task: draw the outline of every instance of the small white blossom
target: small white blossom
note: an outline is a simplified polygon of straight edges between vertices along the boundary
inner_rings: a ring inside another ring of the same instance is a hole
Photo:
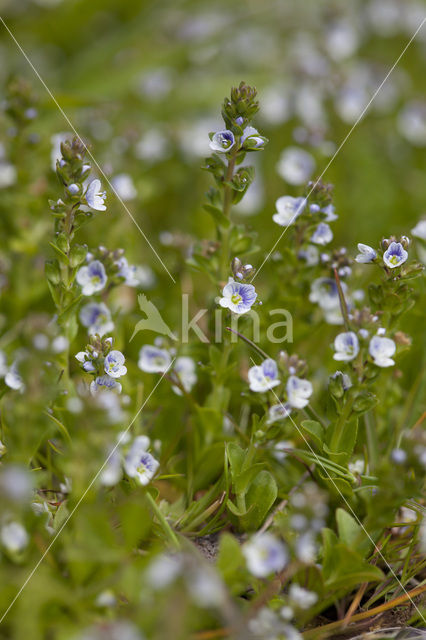
[[[242,549],[249,571],[255,576],[261,578],[282,570],[286,565],[288,561],[288,554],[285,545],[273,535],[269,533],[263,533],[256,535],[243,545]]]
[[[296,218],[304,211],[306,204],[306,198],[301,197],[297,198],[290,196],[283,196],[277,199],[276,204],[277,213],[272,216],[273,221],[277,224],[285,227],[295,222]]]
[[[55,337],[52,341],[51,348],[52,346],[52,351],[55,353],[62,353],[66,351],[68,349],[69,345],[69,340],[64,336],[60,335]]]
[[[363,459],[358,459],[351,463],[348,464],[348,468],[351,473],[355,475],[360,475],[364,474],[365,468],[365,463]]]
[[[351,331],[342,333],[336,336],[334,343],[335,353],[333,357],[335,360],[342,361],[351,361],[358,355],[359,351],[359,343],[357,335],[354,332]]]
[[[290,376],[287,382],[286,388],[288,401],[289,405],[294,408],[300,409],[305,407],[309,403],[309,399],[313,392],[313,388],[311,382],[307,380],[299,378],[295,376]]]
[[[289,147],[282,152],[277,165],[277,172],[286,182],[292,185],[300,185],[306,182],[310,177],[315,167],[315,162],[311,154],[298,147]]]
[[[310,243],[311,242],[315,244],[324,246],[325,245],[332,241],[333,237],[333,233],[329,225],[325,222],[321,222],[318,226],[313,234],[310,239]]]
[[[167,371],[171,364],[171,354],[165,349],[161,349],[157,347],[149,345],[144,345],[139,352],[138,366],[142,371],[150,373],[162,373]]]
[[[108,333],[112,332],[114,328],[114,324],[111,319],[111,313],[108,308],[103,302],[99,303],[94,302],[86,304],[82,307],[79,314],[79,318],[82,325],[88,328],[89,335],[97,334],[101,337]]]
[[[253,285],[236,282],[231,278],[229,278],[227,283],[223,289],[223,296],[219,301],[220,306],[224,308],[228,308],[236,314],[243,314],[249,311],[256,300],[257,294]]]
[[[164,553],[156,556],[150,563],[146,571],[147,582],[153,590],[161,590],[172,584],[180,574],[183,569],[182,555]]]
[[[21,391],[21,392],[25,389],[25,385],[22,378],[18,372],[16,363],[13,363],[6,374],[4,379],[7,386],[14,390]]]
[[[317,247],[312,245],[308,245],[305,249],[300,250],[298,254],[298,258],[305,260],[308,266],[316,266],[319,261],[319,252]]]
[[[89,296],[100,291],[106,286],[107,278],[104,266],[99,260],[93,260],[89,265],[81,267],[77,272],[76,277],[77,282],[82,288],[82,295]]]
[[[212,138],[209,144],[210,148],[214,151],[222,153],[228,152],[235,144],[235,138],[233,133],[229,130],[223,130],[215,133]]]
[[[362,264],[372,262],[376,259],[377,255],[376,251],[368,245],[362,243],[358,243],[357,248],[360,253],[355,257],[355,261]]]
[[[0,378],[2,378],[6,375],[8,371],[7,360],[6,356],[3,351],[0,351]]]
[[[185,391],[189,393],[194,385],[197,381],[197,376],[195,372],[196,368],[194,360],[187,356],[181,356],[176,359],[173,369]],[[172,389],[177,395],[181,395],[182,391],[177,386],[173,386]]]
[[[318,600],[318,595],[314,592],[308,590],[304,588],[297,584],[291,584],[289,591],[289,597],[293,605],[301,609],[308,609],[314,605]]]
[[[411,234],[415,237],[420,239],[426,241],[426,219],[421,219],[411,231]]]
[[[248,372],[248,377],[250,389],[255,392],[264,392],[271,389],[280,384],[280,380],[278,376],[278,370],[276,362],[272,359],[269,358],[264,360],[261,365],[256,365],[250,368]]]
[[[382,337],[375,335],[371,340],[369,344],[369,352],[375,364],[380,367],[388,367],[394,365],[395,363],[392,357],[395,353],[396,349],[396,344],[391,338]]]
[[[287,418],[291,413],[291,409],[290,405],[286,404],[275,404],[270,407],[268,411],[268,415],[267,424],[272,424],[278,422]]]
[[[124,464],[124,468],[127,475],[132,478],[135,478],[138,483],[144,486],[148,484],[155,475],[159,467],[159,463],[151,454],[146,451],[146,441],[142,439],[136,438],[125,459]]]
[[[99,179],[94,179],[89,185],[86,191],[85,196],[87,204],[90,208],[100,211],[105,211],[106,207],[104,201],[106,198],[106,191],[101,192],[101,183]]]
[[[307,564],[311,564],[315,561],[317,553],[317,548],[313,536],[309,531],[299,536],[296,543],[296,554],[299,560]]]
[[[127,174],[122,173],[115,176],[111,179],[111,183],[115,191],[119,197],[122,201],[126,201],[134,199],[137,195],[137,191],[134,185],[132,178]]]
[[[97,376],[94,381],[91,382],[90,387],[90,391],[92,395],[96,395],[97,392],[104,390],[114,390],[121,394],[122,385],[108,375],[104,375],[102,376]]]
[[[118,350],[111,350],[105,358],[104,363],[104,370],[110,377],[115,378],[119,378],[127,373],[127,369],[124,365],[125,359],[124,355]]]
[[[390,268],[394,268],[398,267],[404,263],[407,259],[408,255],[407,251],[403,248],[402,244],[398,242],[391,242],[388,248],[383,255],[383,259],[386,265]]]
[[[242,135],[240,141],[241,146],[245,146],[250,149],[258,149],[262,148],[267,141],[265,137],[260,135],[257,129],[251,126],[247,126],[244,130]]]
[[[11,553],[17,553],[21,552],[26,548],[29,539],[26,530],[20,523],[15,522],[11,522],[2,526],[0,532],[0,539],[3,546],[5,548]]]
[[[115,486],[122,478],[122,473],[121,456],[119,451],[116,449],[111,452],[109,457],[99,477],[100,482],[103,486],[110,487]]]

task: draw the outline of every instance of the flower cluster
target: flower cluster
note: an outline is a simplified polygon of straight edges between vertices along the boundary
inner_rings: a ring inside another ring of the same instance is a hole
[[[85,351],[78,352],[75,357],[84,371],[91,374],[94,378],[90,385],[90,391],[94,395],[100,390],[114,390],[120,393],[122,388],[121,384],[116,380],[127,373],[127,369],[124,364],[125,358],[121,352],[112,348],[113,341],[112,337],[102,339],[97,335],[90,337],[90,342],[87,346]]]
[[[149,373],[170,373],[170,378],[172,382],[172,389],[178,395],[190,392],[197,381],[196,366],[194,360],[188,356],[173,357],[174,355],[173,351],[158,346],[144,345],[139,351],[138,367],[143,371]]]
[[[125,432],[118,435],[116,446],[111,451],[107,459],[107,462],[100,476],[100,482],[105,486],[114,486],[120,482],[124,472],[128,478],[134,479],[139,485],[144,486],[148,484],[153,479],[157,472],[160,465],[157,459],[149,452],[150,446],[150,439],[143,435],[135,437],[132,442],[129,433]]]

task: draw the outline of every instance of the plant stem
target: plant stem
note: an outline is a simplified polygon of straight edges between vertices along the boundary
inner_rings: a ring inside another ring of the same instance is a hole
[[[253,342],[249,339],[239,332],[229,327],[226,327],[226,330],[233,333],[243,340],[244,341],[262,356],[263,358],[268,359],[271,357]]]
[[[180,549],[180,544],[178,538],[165,517],[162,513],[158,506],[156,502],[149,492],[148,490],[145,495],[160,523],[166,536],[170,542],[176,549]]]
[[[225,281],[228,270],[229,256],[229,242],[230,226],[227,228],[221,228],[221,239],[222,243],[221,252],[220,277],[221,280]],[[234,171],[236,159],[239,147],[239,140],[237,140],[232,154],[229,159],[227,170],[224,179],[226,183],[230,182],[232,179]],[[224,185],[223,208],[223,214],[229,219],[232,200],[232,188],[227,184]]]
[[[376,430],[375,426],[372,422],[371,416],[368,411],[364,416],[365,425],[366,429],[366,433],[368,452],[369,464],[370,472],[374,471],[377,465],[378,459],[378,443]]]
[[[349,327],[349,321],[348,310],[346,302],[341,284],[339,276],[336,269],[334,269],[334,273],[337,287],[338,291],[340,306],[344,322],[346,332],[349,332],[350,328]]]

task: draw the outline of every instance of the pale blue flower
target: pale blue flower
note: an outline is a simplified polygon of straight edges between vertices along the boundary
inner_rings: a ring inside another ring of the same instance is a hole
[[[375,364],[380,367],[388,367],[394,365],[395,363],[392,357],[395,353],[396,349],[396,344],[392,339],[375,335],[371,340],[369,346],[369,352]]]
[[[332,222],[338,219],[337,213],[336,215],[335,212],[335,208],[333,204],[330,204],[320,210],[326,214],[325,222]]]
[[[300,250],[298,254],[298,258],[305,260],[308,266],[316,266],[319,261],[319,252],[316,246],[309,245],[304,249]]]
[[[104,370],[110,377],[115,378],[119,378],[127,373],[127,369],[124,365],[125,359],[124,355],[118,350],[111,350],[105,358],[104,363]]]
[[[262,364],[251,367],[248,372],[248,377],[250,389],[255,392],[264,392],[280,384],[280,380],[278,376],[278,368],[276,362],[272,359],[268,358],[262,362]]]
[[[171,364],[171,354],[165,349],[161,349],[157,347],[149,345],[144,345],[139,352],[138,366],[142,371],[152,373],[162,373],[167,371]]]
[[[106,463],[99,477],[100,482],[103,486],[110,487],[115,486],[122,478],[122,468],[121,457],[120,453],[117,449],[113,449],[110,453]]]
[[[18,371],[16,363],[13,363],[7,372],[4,379],[5,382],[8,387],[14,390],[22,391],[25,389],[25,385],[21,376]]]
[[[158,461],[149,453],[145,449],[145,441],[142,441],[143,435],[141,439],[136,438],[127,455],[124,461],[124,468],[127,475],[132,478],[135,478],[137,482],[143,486],[148,484],[152,479],[160,466]]]
[[[303,609],[308,609],[314,605],[318,601],[318,597],[317,593],[308,590],[295,583],[290,586],[289,593],[289,597],[292,604],[296,607]]]
[[[384,253],[383,255],[383,259],[386,265],[390,268],[394,268],[398,267],[404,263],[407,259],[408,255],[407,251],[403,248],[402,244],[398,242],[392,242]]]
[[[323,246],[329,243],[333,238],[333,233],[329,225],[325,222],[321,222],[316,229],[310,239],[310,242]]]
[[[355,261],[359,263],[367,263],[372,262],[376,259],[377,255],[376,251],[371,247],[362,243],[358,243],[357,248],[360,253],[355,257]]]
[[[83,368],[85,372],[91,372],[95,371],[95,368],[92,362],[92,356],[89,352],[85,351],[82,351],[77,353],[75,357],[77,361],[81,363]]]
[[[411,231],[411,232],[413,236],[422,240],[426,241],[426,219],[421,219],[416,225]]]
[[[287,418],[291,413],[292,409],[289,404],[285,404],[279,403],[281,404],[275,404],[270,407],[268,411],[268,415],[267,424],[273,424],[277,422],[281,421]]]
[[[282,152],[277,165],[277,172],[286,182],[292,185],[301,185],[308,181],[315,167],[315,161],[311,154],[298,147],[289,147]]]
[[[81,267],[76,274],[76,279],[78,283],[82,288],[82,294],[88,296],[100,291],[104,288],[107,281],[107,278],[104,266],[99,260],[93,260],[89,265]]]
[[[228,308],[236,314],[243,314],[249,311],[256,300],[257,294],[253,285],[236,282],[231,278],[229,278],[227,283],[223,289],[223,296],[219,301],[220,306],[224,308]]]
[[[173,369],[185,391],[189,393],[194,385],[197,381],[196,368],[194,360],[187,356],[181,356],[176,359]],[[172,389],[178,395],[182,395],[182,391],[177,386],[173,386]]]
[[[351,331],[347,332],[343,332],[336,336],[334,343],[335,353],[333,357],[335,360],[342,361],[351,361],[358,355],[359,351],[359,343],[357,335],[354,332]]]
[[[304,408],[309,403],[309,399],[313,392],[313,388],[311,382],[305,379],[302,379],[295,376],[290,376],[287,382],[286,389],[288,402],[291,407],[299,409]]]
[[[222,153],[226,153],[234,146],[235,142],[235,138],[233,133],[229,130],[223,130],[215,133],[212,138],[209,144],[210,148],[214,151]]]
[[[98,303],[94,302],[84,305],[81,309],[79,315],[80,321],[82,325],[88,328],[89,335],[97,334],[101,337],[107,333],[113,332],[114,324],[111,319],[111,313],[108,308],[104,303]]]
[[[1,526],[0,535],[0,539],[3,547],[11,553],[19,553],[23,551],[28,544],[29,538],[26,530],[19,522],[10,522]]]
[[[250,149],[258,149],[262,148],[267,141],[265,137],[260,135],[258,131],[253,127],[248,125],[244,130],[240,140],[241,146],[245,146]]]
[[[111,179],[111,183],[116,193],[122,201],[126,201],[134,199],[137,195],[137,191],[134,185],[132,178],[127,174],[123,173],[115,176]]]
[[[242,547],[243,554],[246,560],[249,571],[256,577],[263,578],[277,572],[282,571],[288,562],[289,558],[287,550],[284,544],[271,533],[262,533],[254,536],[247,542]]]
[[[291,196],[283,196],[278,198],[276,202],[277,213],[272,216],[273,221],[279,225],[285,227],[295,222],[297,218],[303,211],[306,205],[306,198],[301,197],[295,198]]]
[[[122,385],[115,380],[111,377],[107,375],[97,376],[95,380],[91,382],[90,387],[90,391],[94,396],[99,391],[106,390],[111,391],[115,391],[121,394]]]
[[[104,205],[104,201],[106,197],[106,191],[100,192],[101,184],[100,179],[94,179],[89,185],[86,191],[85,196],[87,204],[92,209],[100,211],[106,211],[106,206]]]

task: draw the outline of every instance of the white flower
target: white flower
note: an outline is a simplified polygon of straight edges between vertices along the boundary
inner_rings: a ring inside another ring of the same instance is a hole
[[[403,248],[402,244],[398,242],[391,242],[388,248],[383,255],[383,259],[386,265],[390,268],[394,268],[398,267],[404,263],[407,259],[408,255],[407,251]]]
[[[15,166],[7,162],[0,160],[0,188],[6,188],[11,186],[16,183],[17,176],[17,172]]]
[[[299,185],[305,183],[310,177],[315,167],[315,162],[311,154],[298,147],[289,147],[283,151],[277,165],[277,172],[286,182],[292,185]]]
[[[146,571],[147,582],[153,590],[160,590],[165,588],[172,584],[177,579],[183,568],[182,556],[174,554],[162,553],[164,554],[157,555],[150,563]]]
[[[193,359],[187,356],[181,356],[176,359],[173,369],[179,380],[186,392],[190,392],[192,388],[197,381],[197,376],[195,372],[196,368],[195,363]],[[182,391],[176,386],[171,387],[177,395],[182,395]]]
[[[0,537],[2,545],[11,553],[18,553],[24,550],[28,543],[28,535],[24,527],[20,524],[16,522],[11,522],[2,526],[0,532]]]
[[[255,576],[259,578],[266,577],[272,573],[281,571],[286,565],[288,561],[288,555],[287,550],[283,543],[270,533],[263,533],[256,535],[243,545],[242,549],[249,571]]]
[[[421,219],[411,231],[412,235],[415,237],[426,241],[426,219]]]
[[[123,201],[127,201],[136,198],[137,192],[132,179],[128,174],[123,173],[115,176],[111,179],[111,183],[115,191],[119,197]]]
[[[127,369],[124,365],[125,359],[124,355],[118,350],[111,350],[105,358],[104,363],[104,370],[110,377],[115,378],[119,378],[127,373]]]
[[[103,289],[107,281],[107,278],[104,266],[99,260],[93,260],[89,265],[81,267],[77,272],[76,277],[77,282],[82,288],[82,295],[89,296]]]
[[[361,475],[364,473],[365,469],[365,463],[363,459],[358,459],[351,463],[348,464],[348,468],[351,473],[355,475]]]
[[[333,204],[330,204],[320,210],[326,214],[325,222],[330,222],[334,221],[338,219],[338,215],[335,212],[335,208]]]
[[[53,353],[62,353],[66,351],[68,349],[69,345],[69,341],[65,336],[59,335],[54,338],[51,345]]]
[[[250,368],[248,372],[248,378],[251,391],[260,392],[264,392],[280,384],[280,380],[278,377],[278,370],[276,362],[272,359],[269,358],[264,360],[261,365],[256,365]]]
[[[371,340],[369,346],[369,352],[375,364],[380,367],[388,367],[396,364],[392,358],[396,350],[396,344],[391,338],[381,337],[376,335]]]
[[[336,336],[334,343],[334,347],[336,352],[333,357],[335,360],[342,361],[351,361],[358,355],[359,351],[359,343],[357,335],[354,332],[350,331],[348,332],[343,332]]]
[[[280,404],[282,403],[273,405],[269,408],[268,415],[267,424],[272,424],[279,421],[283,420],[288,417],[291,413],[291,409],[290,405],[286,404]]]
[[[139,353],[138,367],[143,371],[151,373],[159,373],[166,372],[170,366],[171,362],[171,355],[167,350],[158,348],[150,345],[144,345],[141,349]]]
[[[99,477],[100,483],[104,486],[111,487],[116,485],[122,479],[122,475],[121,456],[118,450],[116,449],[111,452],[109,457]]]
[[[309,403],[309,399],[313,392],[313,388],[311,382],[307,380],[299,378],[295,376],[290,376],[287,382],[286,388],[288,401],[291,407],[299,409],[304,408]]]
[[[121,394],[122,385],[108,375],[104,375],[102,376],[98,376],[95,380],[91,382],[90,387],[90,391],[92,395],[96,395],[97,391],[108,390],[114,390]]]
[[[146,286],[152,286],[154,280],[154,276],[151,270],[147,267],[133,265],[129,265],[126,258],[122,257],[115,263],[119,268],[117,276],[124,278],[124,284],[131,287]]]
[[[308,266],[316,266],[319,261],[319,252],[317,247],[312,245],[308,245],[305,249],[300,250],[298,254],[298,258],[305,260]]]
[[[229,278],[227,283],[223,289],[223,296],[219,301],[220,306],[224,308],[228,308],[235,313],[242,314],[249,311],[257,298],[257,294],[253,285],[236,282],[231,278]]]
[[[104,205],[104,201],[106,198],[106,191],[100,192],[101,184],[100,179],[94,179],[89,185],[86,191],[85,196],[87,204],[91,208],[100,211],[106,211],[106,206]]]
[[[22,378],[19,373],[17,369],[17,364],[18,363],[14,362],[9,369],[6,374],[4,379],[7,386],[14,390],[22,391],[26,388]]]
[[[320,245],[325,245],[332,241],[333,237],[333,233],[329,225],[325,222],[321,222],[318,226],[313,234],[310,239],[310,242]]]
[[[89,335],[97,334],[101,337],[108,333],[112,332],[114,328],[114,324],[111,319],[111,313],[108,308],[103,302],[99,303],[94,302],[86,304],[82,307],[79,314],[79,318],[82,325],[88,328]]]
[[[314,562],[317,554],[317,550],[313,536],[311,532],[307,532],[299,536],[296,543],[296,552],[297,558],[301,561],[305,563],[310,564]]]
[[[234,146],[235,142],[234,134],[229,130],[223,130],[215,133],[212,138],[209,144],[210,148],[214,151],[218,152],[223,153],[227,152]]]
[[[260,135],[258,130],[251,126],[247,126],[244,130],[242,135],[240,141],[242,147],[247,141],[246,148],[253,149],[258,149],[262,147],[267,141],[265,137]]]
[[[124,468],[127,475],[132,478],[136,479],[138,483],[144,486],[150,482],[159,468],[159,462],[149,453],[145,450],[146,441],[144,436],[136,438],[124,461]]]
[[[297,584],[291,584],[289,591],[289,597],[293,605],[301,609],[308,609],[315,604],[318,600],[318,595],[314,592],[308,590],[301,587]]]
[[[366,263],[373,262],[376,258],[377,254],[375,250],[368,245],[362,243],[358,243],[357,248],[360,253],[355,257],[355,261],[359,263]]]
[[[291,196],[283,196],[277,199],[276,204],[277,213],[272,216],[273,221],[279,225],[285,227],[293,223],[305,208],[307,200],[303,197],[295,198]]]

